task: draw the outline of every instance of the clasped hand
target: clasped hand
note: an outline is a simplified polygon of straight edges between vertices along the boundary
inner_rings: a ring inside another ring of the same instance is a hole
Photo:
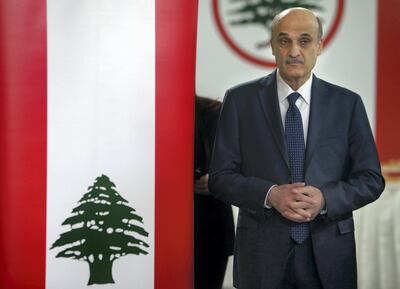
[[[210,195],[210,193],[208,187],[208,178],[209,178],[208,174],[204,175],[203,175],[198,179],[194,181],[194,189],[195,193],[202,195]]]
[[[325,201],[321,192],[318,188],[311,186],[306,186],[305,183],[295,183],[293,184],[288,184],[276,186],[272,188],[268,196],[267,203],[276,209],[284,217],[289,220],[300,223],[304,222],[308,222],[314,219],[321,211],[325,205]]]

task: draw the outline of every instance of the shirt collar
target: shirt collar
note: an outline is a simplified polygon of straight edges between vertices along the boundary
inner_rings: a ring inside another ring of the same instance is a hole
[[[279,73],[278,69],[276,73],[277,81],[277,86],[278,98],[280,103],[284,101],[287,97],[289,95],[294,92],[295,92],[282,78]],[[312,75],[309,78],[296,92],[298,92],[307,104],[310,104],[311,94],[311,90],[313,78]]]

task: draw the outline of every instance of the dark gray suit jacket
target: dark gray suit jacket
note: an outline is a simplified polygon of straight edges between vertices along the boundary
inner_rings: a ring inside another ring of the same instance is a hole
[[[281,282],[290,241],[289,230],[291,222],[282,217],[276,210],[263,208],[267,190],[273,185],[291,183],[289,167],[283,128],[277,94],[276,71],[269,76],[237,86],[227,91],[220,117],[210,172],[209,188],[214,195],[225,202],[239,207],[234,267],[234,286],[241,289],[275,289]],[[313,76],[308,136],[306,148],[305,171],[305,182],[320,189],[324,195],[328,212],[326,216],[319,216],[310,223],[314,254],[321,280],[325,289],[350,289],[357,288],[357,277],[354,232],[353,211],[377,199],[385,187],[374,140],[363,104],[359,95],[341,87],[330,84]]]

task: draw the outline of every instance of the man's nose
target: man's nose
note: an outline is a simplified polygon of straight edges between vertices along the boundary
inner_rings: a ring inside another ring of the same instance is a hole
[[[289,51],[289,56],[294,57],[296,57],[300,55],[300,49],[299,45],[295,44],[292,44]]]

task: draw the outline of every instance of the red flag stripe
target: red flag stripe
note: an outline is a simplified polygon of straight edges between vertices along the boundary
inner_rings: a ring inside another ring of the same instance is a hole
[[[36,1],[26,0],[15,1],[11,0],[2,0],[0,6],[1,20],[0,29],[0,101],[1,105],[0,140],[0,177],[1,187],[0,202],[1,206],[0,231],[0,254],[2,258],[0,265],[0,288],[15,289],[42,289],[45,285],[45,255],[46,209],[46,56],[46,1],[40,0]]]
[[[400,160],[400,146],[399,125],[400,121],[399,112],[400,99],[399,94],[398,84],[400,77],[400,59],[393,52],[397,50],[400,45],[400,17],[397,15],[400,8],[400,2],[397,0],[387,0],[383,1],[378,1],[378,44],[377,67],[377,127],[377,140],[380,156],[383,162],[387,162],[395,159]]]
[[[156,202],[155,211],[156,215],[155,281],[155,288],[189,289],[193,287],[193,241],[192,227],[193,219],[192,207],[193,197],[193,134],[195,79],[195,60],[197,13],[197,1],[180,0],[176,1],[168,1],[156,0],[156,150]]]

